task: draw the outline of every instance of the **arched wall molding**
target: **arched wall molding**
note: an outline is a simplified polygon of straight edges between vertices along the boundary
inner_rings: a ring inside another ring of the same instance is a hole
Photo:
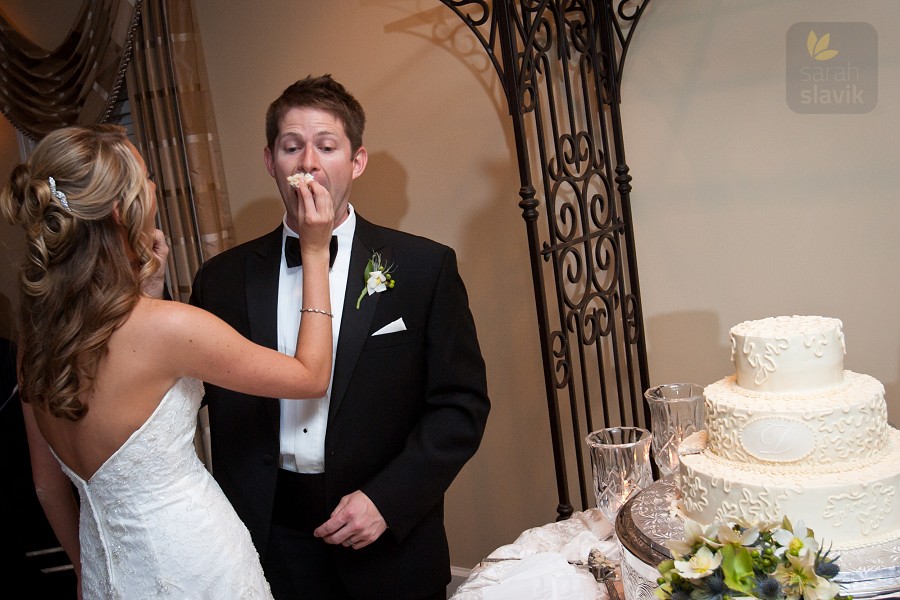
[[[650,0],[466,0],[440,0],[461,19],[486,52],[501,81],[512,120],[520,178],[519,201],[527,235],[558,494],[557,519],[568,518],[573,512],[573,494],[583,510],[594,504],[590,462],[584,437],[597,428],[620,425],[649,426],[649,412],[643,400],[649,377],[630,201],[631,177],[626,160],[620,110],[620,87],[625,58],[638,22]]]

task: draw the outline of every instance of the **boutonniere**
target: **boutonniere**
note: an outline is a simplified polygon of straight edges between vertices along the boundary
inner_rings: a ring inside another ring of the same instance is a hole
[[[368,261],[364,273],[364,280],[366,284],[359,297],[356,304],[356,308],[359,309],[362,299],[367,295],[371,295],[375,293],[379,293],[394,287],[395,281],[391,272],[393,265],[387,266],[383,265],[381,255],[377,252],[373,252],[372,256]]]

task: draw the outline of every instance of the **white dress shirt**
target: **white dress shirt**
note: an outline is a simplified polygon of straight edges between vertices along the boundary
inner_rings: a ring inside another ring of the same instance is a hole
[[[280,399],[280,468],[301,473],[324,473],[324,445],[332,385],[330,380],[325,396],[317,399],[302,400]],[[302,299],[302,266],[288,268],[284,257],[283,240],[278,293],[278,351],[292,356],[296,352],[297,332],[301,317]],[[347,284],[353,235],[355,231],[356,219],[354,208],[350,205],[348,218],[332,232],[338,237],[338,252],[329,276],[331,311],[334,315],[332,326],[333,340],[332,361],[335,357]],[[285,222],[283,228],[283,239],[288,236],[299,237]],[[323,318],[320,314],[306,314],[310,318]],[[364,283],[360,274],[360,287]]]

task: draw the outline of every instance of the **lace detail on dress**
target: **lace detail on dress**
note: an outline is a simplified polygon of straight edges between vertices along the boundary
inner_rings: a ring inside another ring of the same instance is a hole
[[[205,599],[245,599],[272,598],[249,533],[214,480],[196,454],[194,443],[198,410],[204,392],[202,382],[184,377],[172,387],[146,422],[86,482],[63,464],[63,469],[79,490],[81,501],[80,531],[83,597],[93,599],[139,600],[152,598]]]

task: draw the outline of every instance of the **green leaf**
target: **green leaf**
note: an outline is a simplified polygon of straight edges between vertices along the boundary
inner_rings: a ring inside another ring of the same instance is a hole
[[[793,528],[793,526],[786,514],[783,518],[782,523],[782,528],[793,533],[794,533]]]
[[[363,277],[364,281],[364,286],[362,291],[357,301],[356,305],[356,309],[360,309],[360,304],[363,298],[366,296],[368,287],[368,280],[371,273],[374,269],[374,264],[372,259],[369,259],[365,268]]]
[[[749,594],[753,589],[754,584],[752,556],[746,547],[733,544],[728,544],[719,549],[723,557],[722,568],[726,585],[733,590]]]

